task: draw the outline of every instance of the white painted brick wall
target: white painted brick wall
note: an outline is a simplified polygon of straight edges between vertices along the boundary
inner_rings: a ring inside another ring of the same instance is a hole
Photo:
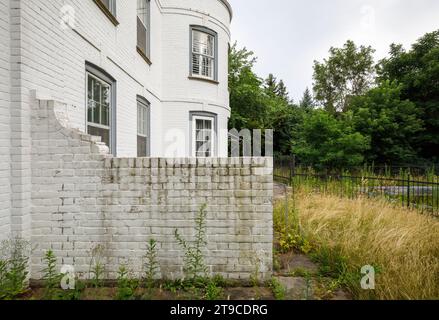
[[[10,115],[11,86],[10,63],[10,30],[9,1],[2,1],[0,4],[0,241],[6,238],[11,232],[10,226],[11,196],[11,168],[10,144],[11,140]]]
[[[222,158],[206,159],[184,158],[112,158],[107,155],[86,135],[74,130],[64,128],[59,122],[68,125],[63,114],[64,106],[54,102],[40,101],[34,107],[32,122],[32,243],[37,247],[32,256],[32,278],[37,279],[41,276],[42,260],[45,250],[52,248],[59,259],[59,264],[73,264],[78,272],[88,273],[92,247],[99,244],[104,246],[104,260],[108,278],[114,278],[119,265],[127,262],[139,273],[148,240],[152,238],[158,240],[159,258],[162,278],[181,277],[183,252],[173,237],[176,227],[188,241],[194,238],[194,217],[203,204],[208,204],[206,262],[211,272],[235,279],[247,279],[258,270],[265,279],[271,275],[273,230],[272,221],[272,160],[263,158]],[[55,119],[55,110],[59,120]]]
[[[151,156],[164,156],[166,151],[164,140],[168,129],[178,129],[189,135],[189,112],[208,110],[218,114],[219,125],[226,129],[230,114],[227,75],[227,49],[230,38],[230,15],[221,0],[152,1],[151,42],[151,66],[147,65],[136,50],[136,0],[117,0],[117,18],[120,23],[116,28],[92,0],[75,1],[71,0],[30,0],[26,1],[8,0],[17,3],[20,24],[17,28],[17,58],[23,63],[18,67],[17,80],[20,84],[20,103],[24,114],[30,100],[29,91],[36,90],[39,95],[67,103],[71,124],[82,131],[86,131],[85,82],[85,62],[90,62],[100,67],[117,80],[117,156],[137,156],[137,112],[136,95],[144,96],[151,104]],[[219,84],[189,80],[189,28],[191,24],[204,25],[219,33]],[[72,6],[75,11],[75,29],[62,30],[60,23],[62,15],[61,8],[66,5]],[[219,139],[220,155],[227,156],[227,143],[223,137]],[[188,146],[179,156],[188,156],[190,151]],[[181,109],[174,113],[175,103]]]

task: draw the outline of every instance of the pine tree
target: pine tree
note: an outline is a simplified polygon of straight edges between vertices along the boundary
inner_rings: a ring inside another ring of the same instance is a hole
[[[314,100],[310,92],[309,88],[306,88],[305,93],[304,91],[303,97],[300,102],[300,107],[305,110],[310,110],[314,109],[316,105],[315,104]]]

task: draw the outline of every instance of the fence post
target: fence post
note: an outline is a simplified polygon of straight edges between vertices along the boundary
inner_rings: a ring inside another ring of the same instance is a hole
[[[295,162],[295,158],[293,155],[293,157],[289,159],[289,185],[293,185],[294,172]]]
[[[411,205],[410,200],[410,173],[408,173],[407,176],[407,207],[410,208],[410,203]]]

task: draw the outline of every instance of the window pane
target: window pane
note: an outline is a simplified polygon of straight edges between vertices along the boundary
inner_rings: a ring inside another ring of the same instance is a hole
[[[206,57],[202,57],[202,75],[208,77],[212,78],[213,72],[212,62],[213,62],[211,58]]]
[[[101,0],[101,1],[114,16],[116,13],[116,0]]]
[[[192,73],[196,75],[200,75],[200,55],[195,54],[193,55],[192,66]]]
[[[100,104],[95,102],[95,107],[93,109],[93,121],[90,121],[97,124],[100,124]]]
[[[198,120],[197,118],[196,123],[196,129],[198,130],[202,130],[204,128],[204,124],[203,120]]]
[[[101,110],[101,124],[107,126],[109,126],[110,125],[109,120],[109,106],[107,105],[102,105]]]
[[[137,111],[138,119],[137,123],[138,127],[137,131],[138,133],[137,145],[138,149],[138,157],[143,157],[148,156],[149,136],[149,106],[142,100],[138,98],[138,102]]]
[[[138,136],[137,139],[137,143],[138,157],[146,157],[147,155],[147,138],[140,136]]]
[[[192,47],[193,53],[201,53],[201,47],[200,45],[201,41],[200,36],[201,38],[201,33],[198,31],[193,31],[193,40]]]
[[[142,51],[145,55],[149,56],[149,45],[150,11],[150,0],[137,0],[137,45]]]

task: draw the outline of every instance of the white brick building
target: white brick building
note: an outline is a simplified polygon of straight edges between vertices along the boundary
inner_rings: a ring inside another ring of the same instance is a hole
[[[227,0],[25,0],[2,0],[0,4],[0,222],[10,211],[17,216],[16,224],[28,229],[27,223],[20,218],[26,210],[30,195],[31,163],[30,107],[34,99],[54,100],[65,104],[70,125],[90,134],[101,135],[110,148],[113,155],[121,157],[150,156],[154,157],[215,156],[227,156],[227,124],[230,113],[228,87],[228,50],[232,12]],[[208,135],[198,137],[198,155],[195,129],[203,127]]]
[[[13,236],[29,240],[34,248],[29,266],[31,279],[39,279],[42,266],[42,258],[47,249],[53,249],[60,263],[73,265],[80,272],[86,273],[90,263],[90,250],[97,245],[103,246],[108,278],[113,278],[119,265],[128,260],[134,269],[139,270],[147,241],[153,238],[158,241],[162,278],[180,277],[183,269],[183,253],[173,234],[178,228],[187,239],[193,237],[193,219],[202,205],[208,205],[206,262],[211,272],[238,279],[247,279],[256,272],[265,278],[271,275],[273,230],[272,225],[272,158],[227,158],[227,123],[230,115],[228,87],[228,50],[232,12],[227,0],[1,0],[0,5],[0,240]]]

